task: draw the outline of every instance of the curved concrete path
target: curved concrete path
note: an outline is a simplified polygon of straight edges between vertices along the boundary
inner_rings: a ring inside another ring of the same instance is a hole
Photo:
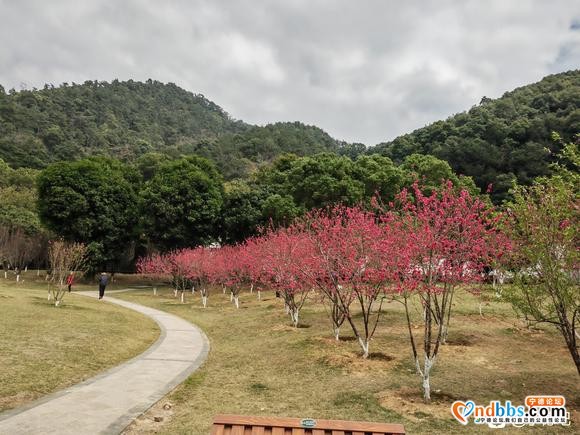
[[[161,329],[160,338],[148,350],[133,359],[88,380],[64,390],[47,396],[27,406],[0,414],[0,435],[38,434],[57,434],[61,435],[74,434],[118,434],[139,416],[185,379],[203,363],[209,351],[209,343],[206,336],[199,328],[176,316],[144,306],[106,296],[104,300],[142,313],[154,319]],[[80,294],[96,297],[96,292],[81,292]]]

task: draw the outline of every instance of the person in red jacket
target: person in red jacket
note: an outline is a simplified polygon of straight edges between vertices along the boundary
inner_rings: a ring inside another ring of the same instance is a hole
[[[66,282],[68,286],[68,292],[71,292],[71,289],[74,282],[74,272],[72,271],[71,270],[69,274],[67,277]]]

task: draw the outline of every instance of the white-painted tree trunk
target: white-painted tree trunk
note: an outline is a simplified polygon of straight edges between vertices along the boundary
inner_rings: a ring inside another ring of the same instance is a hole
[[[239,297],[237,296],[234,297],[234,302],[237,309],[239,309]]]
[[[338,341],[340,340],[340,327],[334,327],[333,329],[335,340]]]
[[[293,324],[294,327],[297,328],[299,323],[299,311],[298,309],[294,309],[291,313],[291,316]]]
[[[27,272],[28,268],[28,267],[26,264],[24,271]]]
[[[361,347],[363,351],[363,358],[368,358],[369,354],[369,344],[370,344],[368,340],[363,340],[362,337],[358,337],[358,340]]]
[[[419,376],[423,376],[423,374],[420,366],[419,359],[417,356],[414,360],[415,362],[416,375],[417,373]]]
[[[230,301],[231,303],[234,299],[234,295],[233,292],[230,292]]]
[[[430,359],[429,357],[425,356],[425,366],[423,372],[423,382],[424,402],[429,403],[431,399],[430,390],[430,371],[434,363],[434,359]]]
[[[250,293],[253,293],[254,284],[252,282],[250,289]]]
[[[183,290],[181,293],[181,303],[185,303],[185,293]]]
[[[226,293],[226,287],[222,284],[223,295],[224,294]]]
[[[259,289],[257,292],[258,296],[258,300],[261,300],[261,292]]]
[[[17,274],[16,277],[16,282],[19,282],[20,280],[20,274]]]
[[[156,295],[157,295],[157,287],[154,287],[153,290],[153,294]]]
[[[7,279],[7,272],[5,269],[4,274],[4,278]]]
[[[441,344],[446,344],[448,336],[448,326],[445,324],[442,325]],[[444,318],[442,321],[445,322]]]
[[[202,303],[204,308],[208,307],[207,306],[207,298],[208,300],[207,296],[202,296]]]
[[[37,277],[40,276],[40,269],[37,269]]]
[[[191,291],[192,294],[196,293],[195,292],[195,286],[192,286]]]
[[[178,290],[176,289],[174,289],[174,297],[177,297]]]
[[[483,316],[482,309],[483,303],[481,302],[479,302],[479,313],[482,318]]]

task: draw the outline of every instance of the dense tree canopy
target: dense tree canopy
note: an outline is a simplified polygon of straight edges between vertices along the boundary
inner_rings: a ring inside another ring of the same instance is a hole
[[[105,267],[110,263],[117,263],[121,261],[137,236],[138,210],[138,184],[139,178],[137,172],[115,160],[103,158],[93,158],[75,162],[62,162],[51,165],[40,174],[38,181],[39,202],[38,207],[41,220],[51,231],[67,240],[86,243],[91,260],[91,268]]]
[[[192,94],[172,84],[165,84],[150,80],[145,83],[130,80],[126,82],[115,80],[111,83],[94,81],[57,87],[48,84],[44,89],[24,90],[0,95],[0,156],[15,167],[21,166],[42,167],[50,162],[58,160],[72,160],[96,154],[113,156],[123,159],[132,159],[142,154],[157,150],[170,152],[183,142],[215,138],[224,133],[240,131],[245,128],[243,123],[234,121],[218,106],[201,95]]]
[[[191,156],[183,159],[171,161],[161,164],[155,175],[144,184],[141,194],[141,204],[143,215],[144,227],[149,240],[163,249],[167,250],[211,242],[213,238],[217,236],[220,214],[223,203],[223,184],[221,175],[209,161],[199,157]]]
[[[0,158],[0,226],[23,229],[27,234],[38,234],[44,232],[36,211],[36,178],[38,175],[38,171],[31,169],[19,168],[21,169],[12,169]]]

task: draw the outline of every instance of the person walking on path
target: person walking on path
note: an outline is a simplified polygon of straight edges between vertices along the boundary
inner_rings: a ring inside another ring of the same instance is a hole
[[[68,291],[70,294],[74,281],[74,272],[72,271],[71,270],[69,274],[67,277],[66,282],[68,286]]]
[[[108,275],[104,272],[102,272],[99,278],[99,299],[102,299],[104,295],[105,289],[107,285],[109,280]]]

